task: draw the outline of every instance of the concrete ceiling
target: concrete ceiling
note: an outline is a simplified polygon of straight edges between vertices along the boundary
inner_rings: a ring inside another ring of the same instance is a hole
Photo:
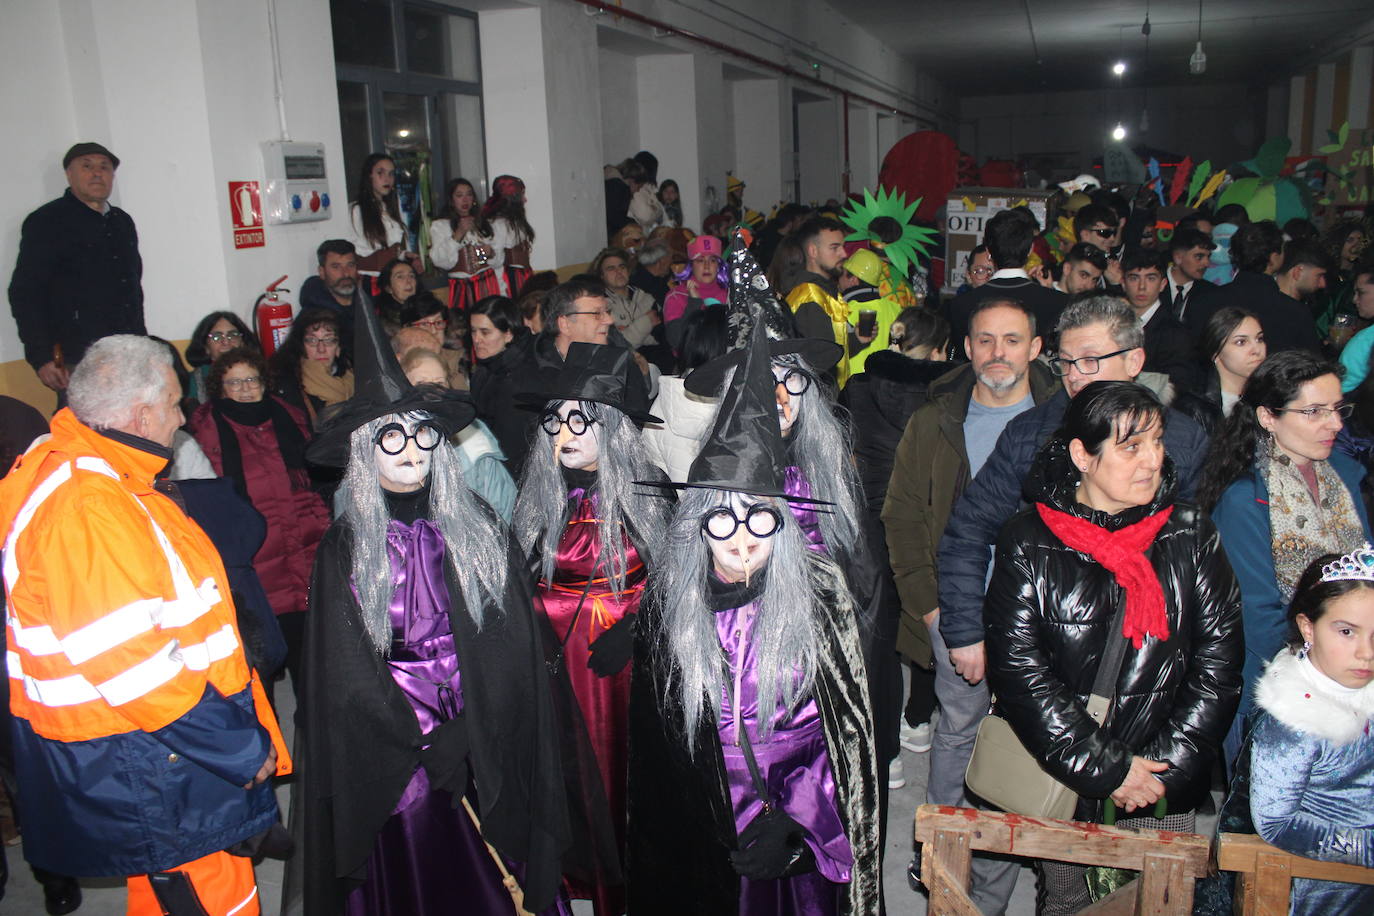
[[[916,61],[917,66],[960,96],[1114,87],[1118,81],[1109,68],[1120,58],[1129,65],[1122,84],[1130,87],[1229,82],[1263,86],[1325,48],[1360,38],[1374,40],[1374,7],[1366,0],[1202,0],[1202,40],[1208,63],[1204,76],[1190,76],[1187,65],[1198,37],[1198,0],[1160,0],[1129,2],[1118,0],[858,0],[842,7],[844,14]],[[1146,38],[1140,33],[1148,9],[1151,27],[1146,58]]]

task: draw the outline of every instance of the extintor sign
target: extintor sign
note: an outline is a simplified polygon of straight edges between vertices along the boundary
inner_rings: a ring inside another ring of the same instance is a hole
[[[261,247],[265,245],[264,227],[259,182],[255,181],[228,181],[232,233],[235,249]]]

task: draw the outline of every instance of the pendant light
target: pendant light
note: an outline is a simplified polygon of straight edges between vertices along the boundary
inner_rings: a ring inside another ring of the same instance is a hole
[[[1203,49],[1202,42],[1202,4],[1203,0],[1199,0],[1198,38],[1195,49],[1189,60],[1189,72],[1194,75],[1201,75],[1206,71],[1207,57]]]

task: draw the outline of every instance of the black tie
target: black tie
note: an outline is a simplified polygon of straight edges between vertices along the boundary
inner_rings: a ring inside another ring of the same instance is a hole
[[[1180,320],[1183,319],[1186,307],[1186,300],[1185,285],[1179,283],[1176,287],[1174,306],[1175,317]]]

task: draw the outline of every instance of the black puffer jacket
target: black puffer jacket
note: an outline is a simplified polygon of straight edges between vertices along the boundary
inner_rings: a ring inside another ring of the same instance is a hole
[[[1163,587],[1170,634],[1166,641],[1147,637],[1141,650],[1127,647],[1118,683],[1116,711],[1105,729],[1098,728],[1084,709],[1123,592],[1111,573],[1082,553],[1068,548],[1049,530],[1033,507],[1014,515],[1001,531],[985,607],[988,678],[999,708],[1026,747],[1049,773],[1090,800],[1105,798],[1125,781],[1133,754],[1171,764],[1161,775],[1170,813],[1190,811],[1208,789],[1212,762],[1238,708],[1244,652],[1239,589],[1212,522],[1193,505],[1177,502],[1148,554]],[[1074,496],[1079,474],[1070,461],[1064,441],[1056,435],[1041,450],[1026,482],[1027,495],[1050,506],[1115,531],[1175,503],[1172,463],[1166,460],[1164,481],[1152,504],[1110,516],[1076,503]],[[1097,801],[1080,802],[1078,817],[1095,818]]]
[[[840,401],[852,414],[855,433],[854,451],[867,503],[874,512],[881,511],[897,448],[910,417],[927,399],[928,385],[955,367],[947,362],[909,358],[893,351],[886,350],[871,354],[865,364],[865,372],[852,377],[840,396]]]

